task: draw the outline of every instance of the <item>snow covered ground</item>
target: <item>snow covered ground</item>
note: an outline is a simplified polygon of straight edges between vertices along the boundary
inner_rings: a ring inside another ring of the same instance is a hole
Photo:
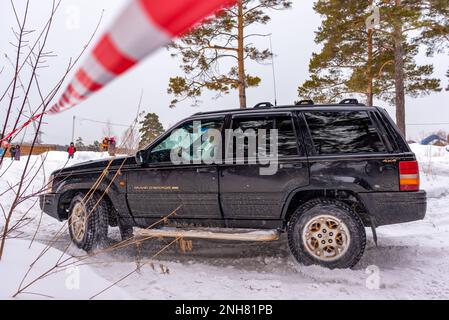
[[[5,255],[0,264],[0,278],[1,280],[0,299],[7,299],[13,296],[17,292],[19,285],[23,280],[22,292],[16,296],[19,299],[44,299],[48,298],[71,299],[85,299],[93,296],[98,292],[98,288],[107,288],[112,284],[95,273],[89,266],[85,265],[74,267],[70,264],[73,258],[52,247],[45,253],[44,258],[34,262],[46,246],[40,243],[33,243],[30,248],[30,241],[26,240],[11,239],[6,242],[6,249],[8,253]],[[131,297],[127,292],[118,287],[113,286],[100,297],[103,299],[130,299]],[[61,267],[53,268],[57,261],[62,261]],[[39,277],[47,273],[52,274],[39,279]],[[39,280],[32,284],[35,279]],[[33,264],[32,268],[29,267]]]
[[[58,298],[89,298],[136,269],[136,256],[140,256],[141,269],[127,277],[116,286],[95,297],[100,299],[132,297],[142,299],[361,299],[449,299],[449,153],[443,148],[413,144],[412,149],[416,152],[421,168],[421,185],[428,193],[428,210],[426,218],[422,221],[378,228],[379,246],[375,246],[368,228],[368,244],[364,255],[359,264],[352,270],[329,270],[315,266],[305,267],[296,263],[289,253],[284,236],[281,241],[265,244],[193,240],[193,251],[181,254],[177,246],[170,247],[148,263],[148,259],[171,240],[154,240],[143,242],[137,255],[137,248],[129,247],[89,257],[81,263],[79,279],[65,269],[33,284],[25,291],[38,294],[22,294],[17,296],[22,299],[43,298],[42,294]],[[61,223],[41,213],[35,199],[30,199],[16,210],[15,216],[23,214],[31,207],[26,223],[16,235],[21,239],[10,240],[5,251],[5,257],[0,263],[0,299],[9,298],[15,292],[30,263],[61,227]],[[71,244],[66,231],[52,246],[51,250],[42,259],[42,263],[26,279],[31,279],[53,267],[69,244],[67,254],[78,257],[86,255]],[[14,162],[4,174],[10,164],[8,158],[0,170],[0,193],[17,180],[25,161],[23,157],[21,162]],[[45,162],[45,172],[46,176],[65,163],[66,153],[49,152]],[[78,152],[72,163],[107,156],[104,154]],[[44,183],[42,170],[28,190],[38,190]],[[13,193],[8,193],[0,196],[0,202],[6,211]],[[119,235],[116,229],[110,231],[111,245],[119,240]],[[32,249],[28,249],[29,241],[34,234],[41,218],[41,222]],[[35,171],[39,166],[41,157],[36,156],[31,159]],[[0,216],[0,226],[5,221]]]

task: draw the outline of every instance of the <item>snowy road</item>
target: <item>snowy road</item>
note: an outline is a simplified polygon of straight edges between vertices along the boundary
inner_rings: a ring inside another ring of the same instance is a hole
[[[422,221],[378,228],[379,246],[374,246],[370,230],[367,228],[368,242],[364,256],[353,270],[329,270],[315,266],[305,267],[296,263],[290,255],[284,236],[281,241],[265,244],[193,240],[193,252],[180,253],[178,247],[173,246],[162,253],[153,261],[142,266],[140,270],[118,284],[128,295],[141,299],[343,299],[449,299],[449,154],[443,148],[412,146],[420,161],[422,186],[429,194],[427,217]],[[94,272],[109,282],[116,281],[136,268],[136,249],[132,247],[101,254],[90,258],[86,261]],[[37,237],[39,242],[46,243],[61,226],[59,222],[44,215]],[[152,240],[143,243],[140,250],[141,264],[161,249],[170,240]],[[35,231],[41,213],[37,205],[30,212],[30,217],[35,218],[22,229],[24,238],[31,238]],[[4,190],[8,182],[13,183],[24,161],[14,164],[0,179],[0,190]],[[65,162],[56,154],[50,154],[46,163],[47,174]],[[88,286],[99,291],[103,290],[105,283],[85,281],[81,277],[80,286]],[[67,233],[52,246],[62,252],[70,241]],[[112,229],[110,233],[111,244],[118,241],[118,230]],[[76,256],[85,254],[71,245],[67,253]],[[93,154],[79,154],[83,159],[92,158]],[[1,201],[7,205],[8,195],[3,195]],[[40,177],[35,183],[37,188],[43,182]],[[105,292],[103,298],[110,297],[115,293]],[[8,250],[6,254],[16,254]],[[7,276],[3,272],[0,279]],[[25,210],[26,206],[16,211]]]

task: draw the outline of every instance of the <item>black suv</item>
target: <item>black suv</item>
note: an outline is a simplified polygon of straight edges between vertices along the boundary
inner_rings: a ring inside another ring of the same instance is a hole
[[[375,227],[423,219],[426,211],[426,192],[419,190],[419,173],[416,158],[384,108],[369,107],[350,99],[331,105],[314,105],[312,101],[301,101],[295,105],[274,107],[269,103],[262,103],[251,109],[228,110],[198,113],[178,123],[133,157],[119,157],[97,161],[90,161],[55,171],[52,175],[51,191],[39,197],[42,211],[60,220],[68,219],[71,238],[77,246],[87,251],[107,236],[108,226],[118,226],[124,240],[133,236],[133,227],[148,228],[152,226],[163,233],[163,229],[187,230],[210,230],[205,234],[224,232],[242,234],[246,231],[255,234],[271,231],[288,233],[288,243],[292,253],[299,262],[306,264],[317,264],[330,268],[346,268],[355,265],[362,256],[366,242],[365,227],[371,227],[375,237]],[[262,236],[253,240],[271,240]]]

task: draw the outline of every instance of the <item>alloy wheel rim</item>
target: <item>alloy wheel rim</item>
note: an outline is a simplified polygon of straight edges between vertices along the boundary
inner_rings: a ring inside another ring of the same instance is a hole
[[[322,261],[333,261],[342,257],[347,251],[351,240],[349,230],[346,224],[339,219],[333,216],[323,214],[310,219],[306,224],[302,232],[302,237],[304,245],[308,253],[313,256],[313,257]]]
[[[83,240],[86,230],[86,225],[87,217],[84,206],[81,202],[77,202],[73,208],[71,216],[70,227],[72,231],[72,234],[75,240],[79,242]]]

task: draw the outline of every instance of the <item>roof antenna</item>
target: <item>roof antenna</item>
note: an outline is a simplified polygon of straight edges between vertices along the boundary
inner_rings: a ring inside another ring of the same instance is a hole
[[[272,56],[272,70],[273,82],[274,98],[274,105],[276,108],[277,104],[277,92],[276,81],[275,64],[274,55],[272,45],[272,40],[271,35],[273,34],[269,34],[270,49]]]

